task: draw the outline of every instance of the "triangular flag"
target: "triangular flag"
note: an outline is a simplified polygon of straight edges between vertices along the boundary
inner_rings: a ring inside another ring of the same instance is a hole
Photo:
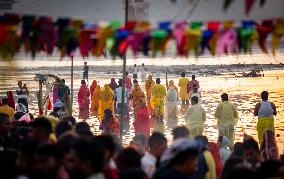
[[[265,5],[266,1],[267,0],[260,0],[260,6],[263,7]]]
[[[224,0],[223,6],[223,10],[226,11],[232,3],[234,0]]]
[[[249,15],[250,12],[255,2],[255,0],[245,0],[245,14],[248,15]]]

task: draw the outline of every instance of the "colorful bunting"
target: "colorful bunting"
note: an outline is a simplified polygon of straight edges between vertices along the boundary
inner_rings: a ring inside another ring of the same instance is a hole
[[[98,57],[104,55],[108,52],[113,58],[124,56],[129,48],[136,57],[140,51],[147,57],[151,51],[151,56],[155,57],[159,54],[164,57],[168,45],[171,40],[175,43],[176,55],[188,57],[191,52],[197,57],[205,53],[206,48],[211,55],[218,55],[238,53],[250,53],[254,42],[257,42],[260,48],[264,53],[268,53],[267,42],[268,35],[272,35],[272,40],[271,45],[273,55],[279,46],[284,33],[284,19],[256,21],[250,20],[242,21],[240,27],[234,27],[234,21],[228,20],[223,22],[217,21],[210,21],[206,23],[181,21],[176,23],[169,21],[160,22],[157,26],[152,26],[147,22],[140,22],[130,21],[124,24],[118,21],[95,25],[93,24],[84,24],[82,20],[77,20],[65,18],[59,18],[54,23],[53,18],[44,16],[40,17],[28,16],[19,17],[18,15],[8,14],[0,17],[0,56],[3,58],[11,58],[19,51],[21,46],[34,58],[37,52],[42,51],[51,56],[55,47],[61,51],[61,58],[67,55],[71,55],[75,50],[79,48],[81,56],[85,58],[91,55]],[[20,33],[18,25],[21,24]],[[203,24],[206,24],[206,29]]]

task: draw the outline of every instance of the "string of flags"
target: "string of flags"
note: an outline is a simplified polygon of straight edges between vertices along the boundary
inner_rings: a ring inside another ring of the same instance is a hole
[[[135,56],[141,53],[146,56],[156,57],[158,53],[165,56],[170,42],[174,42],[176,50],[176,55],[187,57],[192,53],[197,57],[203,54],[207,51],[212,55],[234,54],[241,53],[251,53],[253,43],[258,43],[261,50],[265,53],[269,53],[267,39],[269,35],[272,35],[271,48],[272,53],[275,54],[276,50],[280,45],[284,32],[284,19],[270,19],[258,21],[248,20],[244,20],[237,24],[230,20],[224,21],[192,22],[182,21],[178,22],[164,21],[154,25],[144,21],[140,22],[130,21],[125,24],[118,21],[111,21],[107,23],[95,24],[87,24],[80,20],[65,18],[59,18],[53,21],[53,18],[43,16],[39,17],[28,15],[6,14],[0,17],[0,56],[3,58],[12,58],[22,48],[34,58],[38,52],[44,52],[48,55],[52,55],[55,48],[58,48],[62,57],[70,55],[78,48],[82,57],[88,57],[92,55],[96,57],[105,55],[106,51],[113,57],[122,57],[129,48]]]

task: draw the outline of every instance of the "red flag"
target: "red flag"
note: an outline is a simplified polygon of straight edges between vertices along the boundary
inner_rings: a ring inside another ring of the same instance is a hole
[[[245,14],[248,15],[249,15],[250,12],[255,2],[255,0],[245,0]]]

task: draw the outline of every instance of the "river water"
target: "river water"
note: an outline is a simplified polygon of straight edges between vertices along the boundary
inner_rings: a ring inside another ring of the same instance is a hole
[[[269,71],[264,71],[265,77],[249,78],[238,78],[229,75],[215,76],[199,76],[200,88],[202,96],[201,100],[201,104],[205,109],[207,117],[205,124],[204,135],[206,135],[210,141],[216,141],[218,133],[214,116],[215,111],[217,106],[220,102],[220,95],[225,92],[229,94],[230,101],[232,101],[237,107],[240,118],[235,129],[236,137],[235,136],[236,141],[241,141],[245,133],[252,136],[257,140],[257,135],[256,126],[257,118],[253,116],[253,110],[255,105],[260,99],[260,94],[263,90],[267,90],[270,94],[269,99],[276,104],[278,114],[275,118],[276,138],[280,153],[284,153],[284,70],[273,70]],[[37,105],[36,92],[38,89],[38,83],[34,79],[34,74],[42,70],[32,69],[34,70],[18,71],[17,70],[11,71],[1,71],[0,78],[0,96],[3,96],[7,90],[15,90],[17,84],[17,80],[24,80],[28,87],[31,94],[29,98],[30,100],[30,112],[37,115]],[[163,128],[165,134],[170,144],[172,140],[171,131],[174,126],[185,124],[185,117],[186,109],[182,108],[179,100],[178,111],[179,109],[177,121],[169,121],[165,120]],[[131,111],[130,120],[124,121],[123,142],[125,145],[129,143],[134,135],[134,129],[132,124],[134,120],[132,112]],[[78,118],[78,114],[77,91],[78,93],[81,77],[81,72],[75,72],[74,87],[74,103],[73,112],[75,117]],[[121,74],[98,74],[95,78],[101,86],[106,83],[110,83],[110,78],[113,77],[117,79],[121,77]],[[92,131],[96,134],[100,134],[99,126],[99,122],[95,114],[91,114],[87,122],[91,125]],[[70,76],[64,72],[60,77],[66,79],[67,85],[70,85]],[[171,75],[167,78],[174,80],[176,85],[178,82],[178,75]],[[165,84],[165,76],[159,75],[162,79],[162,83]],[[51,72],[53,68],[47,68],[45,72]],[[142,82],[140,85],[145,86]]]

